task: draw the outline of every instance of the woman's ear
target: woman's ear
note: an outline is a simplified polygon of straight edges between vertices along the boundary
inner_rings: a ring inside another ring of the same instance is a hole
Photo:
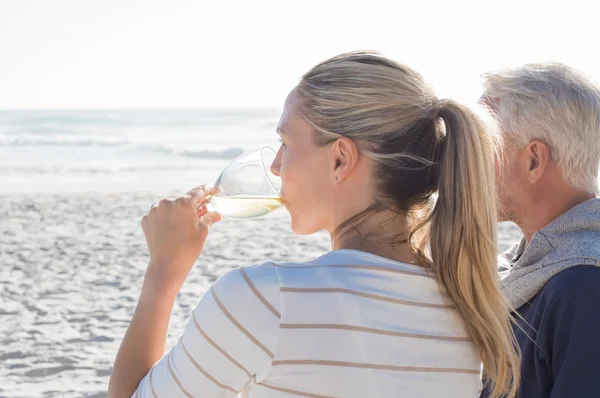
[[[342,182],[353,171],[357,164],[360,154],[358,147],[352,139],[345,137],[343,137],[336,140],[333,144],[331,149],[332,157],[332,171],[335,181]]]

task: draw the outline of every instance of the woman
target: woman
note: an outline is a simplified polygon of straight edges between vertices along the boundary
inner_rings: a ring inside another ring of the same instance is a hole
[[[278,129],[282,143],[271,170],[282,178],[282,191],[295,234],[309,234],[324,229],[331,234],[332,252],[306,263],[270,263],[237,269],[220,278],[200,300],[176,346],[163,357],[169,317],[176,296],[186,276],[200,254],[211,224],[221,219],[201,206],[211,190],[201,187],[176,200],[160,202],[142,221],[151,256],[139,303],[115,361],[109,388],[109,397],[232,397],[239,393],[247,397],[475,397],[480,389],[481,362],[495,396],[515,397],[518,381],[519,364],[508,312],[498,286],[496,268],[496,211],[493,172],[493,144],[482,122],[468,109],[450,100],[438,100],[419,74],[376,53],[346,53],[321,63],[308,72],[288,96]]]

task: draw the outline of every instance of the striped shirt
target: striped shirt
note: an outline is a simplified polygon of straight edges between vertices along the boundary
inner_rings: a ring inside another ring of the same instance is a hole
[[[435,397],[456,398],[477,397],[480,387],[480,363],[477,351],[468,337],[458,313],[446,302],[435,280],[419,267],[352,250],[336,250],[314,260],[303,263],[271,263],[236,269],[221,277],[199,301],[176,345],[148,373],[133,396],[157,398],[192,397],[220,397],[261,398],[286,397]]]

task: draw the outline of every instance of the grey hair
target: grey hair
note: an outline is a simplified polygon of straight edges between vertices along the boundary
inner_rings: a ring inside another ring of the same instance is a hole
[[[485,74],[485,92],[482,98],[495,114],[504,133],[515,137],[520,145],[525,145],[534,139],[542,140],[550,147],[552,159],[556,161],[564,178],[574,186],[595,194],[600,194],[598,178],[600,163],[600,87],[579,71],[560,63],[540,63],[526,65],[513,69],[505,69]]]

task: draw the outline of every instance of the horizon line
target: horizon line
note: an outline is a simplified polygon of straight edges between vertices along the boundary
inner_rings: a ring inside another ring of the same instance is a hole
[[[6,108],[0,107],[0,112],[21,111],[102,111],[125,111],[148,110],[217,110],[229,109],[234,110],[249,110],[256,109],[267,110],[280,110],[280,107],[272,105],[224,105],[222,106],[212,106],[182,107],[158,107],[154,106],[148,107],[24,107]]]

